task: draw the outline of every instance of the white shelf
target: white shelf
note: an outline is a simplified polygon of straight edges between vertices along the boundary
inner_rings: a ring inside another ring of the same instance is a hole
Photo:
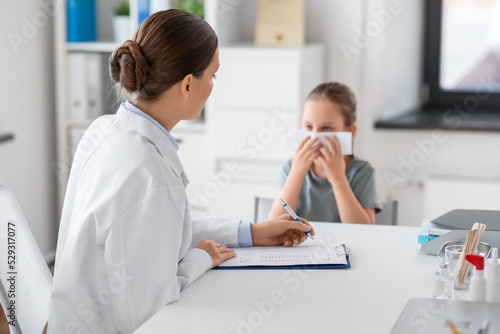
[[[70,52],[96,52],[111,53],[122,43],[109,41],[105,42],[98,41],[96,42],[66,42],[66,50]],[[242,52],[246,52],[254,50],[267,51],[273,52],[278,50],[280,51],[295,50],[303,48],[301,47],[271,46],[258,46],[254,44],[250,43],[234,43],[230,44],[220,46],[224,49],[235,50],[241,50]]]
[[[66,43],[66,50],[70,52],[96,52],[111,53],[122,43],[114,42],[73,42],[69,43]]]
[[[272,51],[281,50],[279,51],[288,50],[298,50],[302,49],[307,46],[312,45],[321,45],[318,43],[306,43],[301,46],[292,46],[270,45],[257,45],[251,42],[238,42],[240,41],[220,46],[222,48],[232,49],[253,50],[267,50]]]

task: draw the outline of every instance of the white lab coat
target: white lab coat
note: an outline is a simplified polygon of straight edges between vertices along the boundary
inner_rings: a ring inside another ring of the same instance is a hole
[[[185,190],[188,181],[175,149],[164,133],[149,120],[128,110],[122,105],[116,115],[102,116],[90,126],[80,143],[76,152],[66,193],[59,234],[49,320],[49,333],[130,333],[138,327],[162,307],[179,299],[180,292],[212,266],[212,258],[203,250],[194,248],[201,239],[211,239],[230,246],[238,245],[238,221],[206,219],[191,222],[189,207]],[[168,332],[179,332],[172,328]]]

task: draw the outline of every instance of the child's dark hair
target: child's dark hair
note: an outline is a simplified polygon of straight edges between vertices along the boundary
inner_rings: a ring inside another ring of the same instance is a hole
[[[327,82],[319,85],[310,92],[305,101],[311,101],[326,100],[336,104],[340,107],[344,120],[346,126],[350,126],[356,122],[356,97],[350,88],[343,84],[336,82]]]

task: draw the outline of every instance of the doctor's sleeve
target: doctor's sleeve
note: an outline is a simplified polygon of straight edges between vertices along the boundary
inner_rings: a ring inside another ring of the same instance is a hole
[[[199,218],[192,221],[193,233],[193,238],[191,243],[191,247],[195,247],[200,240],[212,240],[225,245],[228,247],[239,247],[239,229],[241,224],[242,224],[240,220],[215,218]]]
[[[110,300],[112,304],[116,326],[121,332],[128,333],[132,332],[164,306],[179,299],[180,291],[211,267],[211,258],[204,250],[190,249],[185,257],[179,262],[180,252],[184,242],[189,242],[190,238],[183,234],[186,203],[185,196],[178,196],[185,191],[182,185],[175,185],[153,189],[136,204],[131,207],[113,223],[105,242],[104,255],[109,288]]]

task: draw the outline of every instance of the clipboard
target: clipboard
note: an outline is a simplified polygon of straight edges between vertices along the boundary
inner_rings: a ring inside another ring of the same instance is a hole
[[[211,270],[294,270],[307,269],[311,270],[324,269],[347,269],[351,267],[350,263],[349,258],[346,259],[347,263],[345,264],[320,264],[300,265],[278,266],[249,266],[243,267],[245,266],[237,267],[233,266],[217,267]]]
[[[309,240],[300,245],[289,247],[282,246],[274,247],[256,247],[232,248],[236,253],[235,257],[224,262],[219,266],[213,269],[222,270],[266,270],[307,269],[342,269],[351,267],[348,250],[345,244],[341,244],[331,245],[324,242],[311,242]]]

